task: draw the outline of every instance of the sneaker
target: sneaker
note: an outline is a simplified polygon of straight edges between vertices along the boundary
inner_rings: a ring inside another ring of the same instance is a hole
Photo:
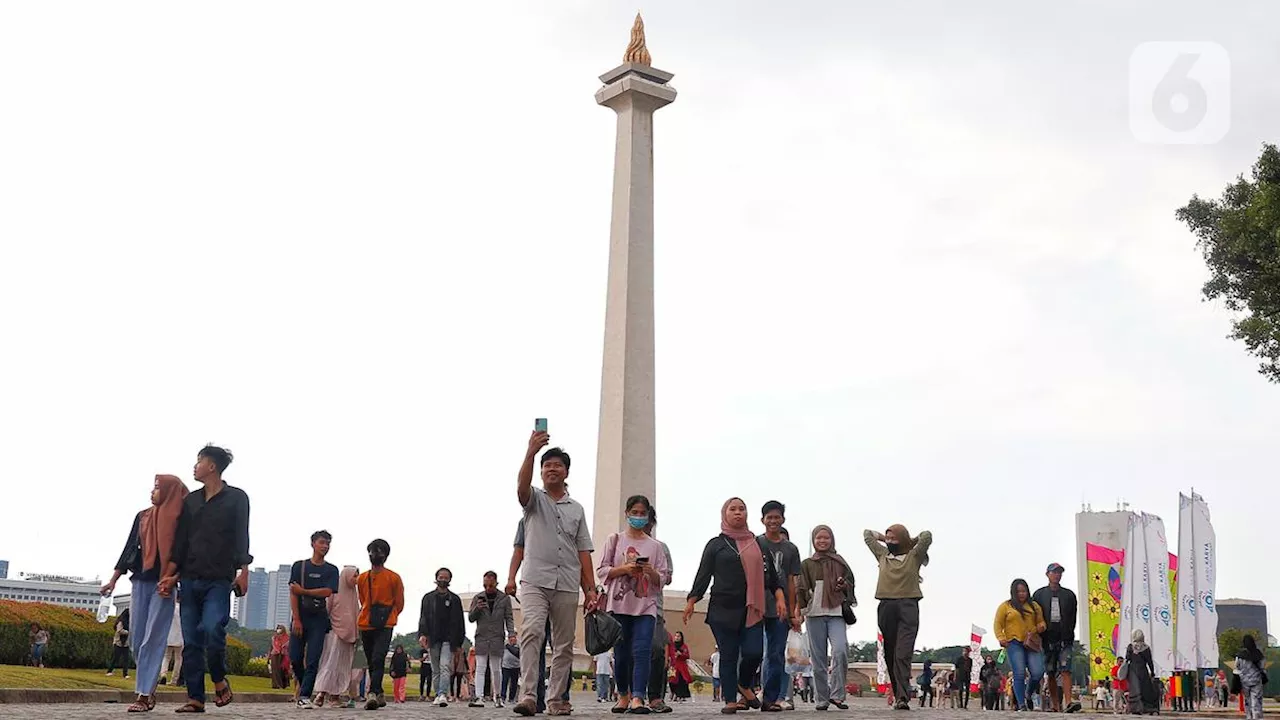
[[[894,708],[895,710],[899,710],[908,711],[912,709],[909,702],[904,700],[900,700],[895,703]]]
[[[501,708],[505,707],[505,703],[502,699],[498,699],[495,703],[495,707],[497,708]]]
[[[448,705],[447,697],[443,694],[437,695],[437,696],[434,704],[438,707],[447,707]]]
[[[468,703],[468,707],[473,708],[484,708],[485,704],[483,700],[479,699],[474,699]]]
[[[531,699],[525,699],[513,706],[513,713],[526,717],[533,717],[537,712],[537,705],[535,700]]]
[[[1080,703],[1076,702],[1072,702],[1066,709],[1066,713],[1077,713],[1081,711],[1082,707]]]
[[[114,676],[114,672],[110,671],[106,673],[107,678],[108,677],[112,677]]]
[[[297,700],[296,704],[297,708],[302,709],[310,710],[316,708],[310,698],[302,697]]]
[[[365,708],[367,711],[371,711],[379,709],[377,697],[373,695],[369,695],[365,704]]]
[[[548,703],[547,712],[547,716],[567,716],[572,714],[572,708],[571,703],[557,700]]]
[[[842,701],[834,701],[834,700],[830,703],[840,710],[848,710],[849,708],[848,704]]]

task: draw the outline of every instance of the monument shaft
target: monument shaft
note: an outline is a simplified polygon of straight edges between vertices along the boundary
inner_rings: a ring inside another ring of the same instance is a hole
[[[597,101],[618,113],[614,173],[594,512],[592,532],[598,547],[603,547],[605,537],[622,529],[625,499],[639,493],[656,501],[655,394],[653,112],[675,100],[676,91],[665,84],[673,76],[645,65],[629,62],[600,77],[605,84],[596,94]],[[642,24],[640,40],[643,51]]]

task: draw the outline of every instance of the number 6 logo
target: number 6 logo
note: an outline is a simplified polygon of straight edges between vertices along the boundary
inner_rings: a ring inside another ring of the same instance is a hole
[[[1223,139],[1230,128],[1231,95],[1230,90],[1230,61],[1225,49],[1213,42],[1153,42],[1139,45],[1130,57],[1129,98],[1129,121],[1132,134],[1140,142],[1158,144],[1213,144]]]

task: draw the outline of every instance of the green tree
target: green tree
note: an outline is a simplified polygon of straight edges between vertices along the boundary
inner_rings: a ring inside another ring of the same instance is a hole
[[[1225,663],[1233,660],[1242,646],[1242,639],[1246,632],[1242,630],[1234,628],[1230,628],[1219,633],[1218,640],[1220,660]]]
[[[854,642],[849,645],[849,657],[852,662],[875,662],[877,658],[877,643],[873,641],[866,641],[864,642]]]
[[[1224,190],[1220,200],[1206,200],[1194,195],[1187,205],[1177,210],[1176,217],[1194,233],[1211,275],[1201,290],[1206,300],[1222,300],[1228,309],[1238,314],[1233,322],[1230,337],[1244,342],[1249,353],[1261,359],[1260,372],[1272,382],[1280,383],[1280,152],[1275,145],[1265,144],[1261,155],[1253,167],[1250,180],[1240,176]]]

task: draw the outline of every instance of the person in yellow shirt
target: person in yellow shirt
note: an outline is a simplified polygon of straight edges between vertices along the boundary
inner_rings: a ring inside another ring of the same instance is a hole
[[[1043,611],[1037,603],[1030,599],[1031,595],[1027,582],[1020,578],[1013,581],[1010,588],[1010,598],[998,607],[994,621],[994,632],[1001,646],[1005,649],[1013,670],[1013,689],[1016,708],[1031,710],[1031,696],[1038,692],[1039,685],[1045,673],[1043,649],[1039,635],[1046,627]],[[1030,670],[1030,696],[1027,691],[1027,674]]]

